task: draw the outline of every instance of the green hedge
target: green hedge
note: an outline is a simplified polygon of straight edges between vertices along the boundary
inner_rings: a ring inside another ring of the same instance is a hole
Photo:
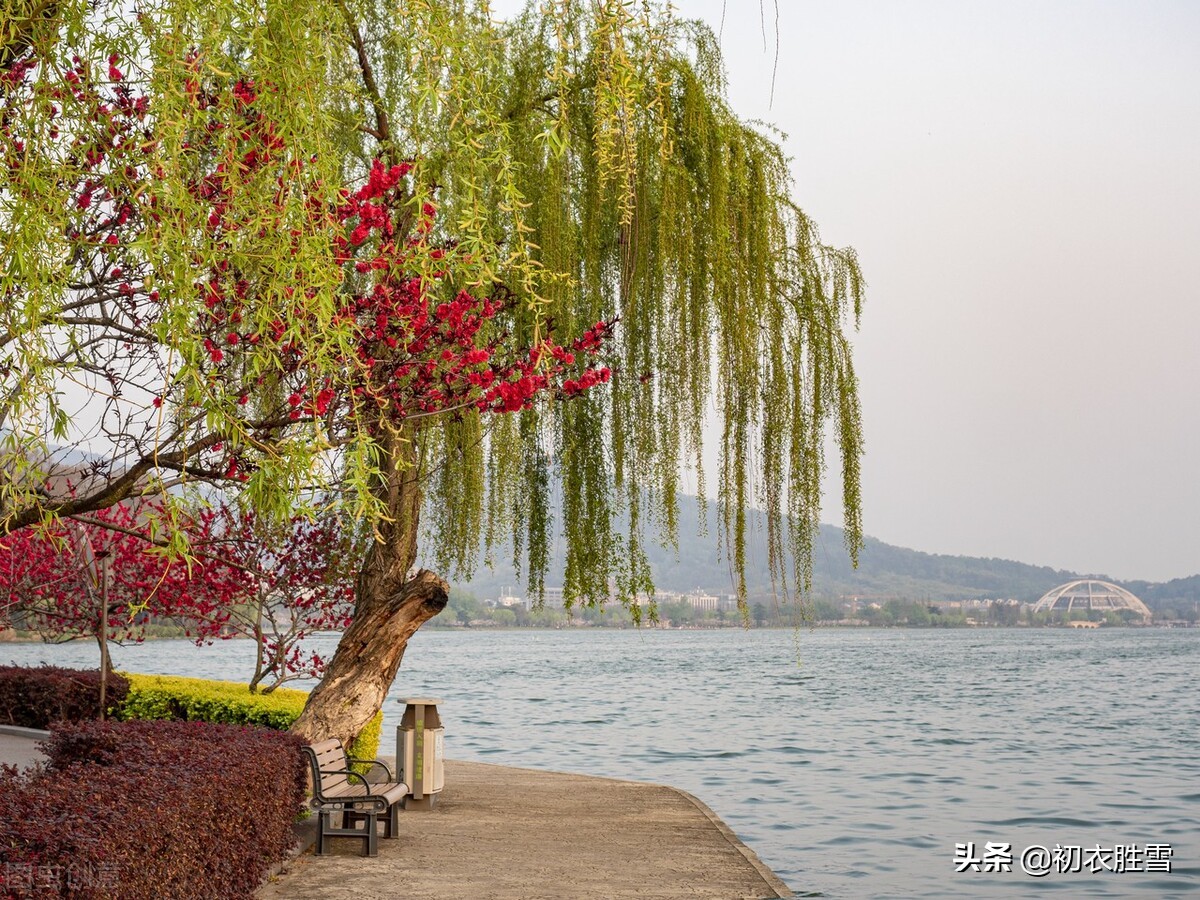
[[[268,694],[250,694],[247,684],[171,676],[121,673],[130,683],[120,717],[127,720],[181,720],[261,726],[285,732],[299,716],[309,695],[301,690],[280,688]],[[382,711],[366,727],[346,753],[350,756],[373,760],[377,756],[382,726]]]

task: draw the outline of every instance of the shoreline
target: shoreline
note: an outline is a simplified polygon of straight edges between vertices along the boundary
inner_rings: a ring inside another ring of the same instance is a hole
[[[402,811],[398,840],[380,840],[378,858],[362,858],[360,841],[334,841],[332,852],[319,858],[308,851],[290,861],[258,891],[257,900],[317,900],[352,889],[356,898],[393,898],[402,884],[404,895],[443,900],[480,896],[500,900],[639,898],[697,898],[719,900],[793,897],[792,891],[707,805],[687,791],[672,786],[458,760],[446,760],[446,787],[431,809]]]

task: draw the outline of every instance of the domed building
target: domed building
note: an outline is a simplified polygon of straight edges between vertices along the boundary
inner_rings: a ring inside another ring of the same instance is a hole
[[[1118,612],[1128,610],[1148,622],[1152,614],[1142,601],[1129,591],[1111,583],[1090,579],[1081,579],[1056,587],[1042,596],[1033,607],[1034,612],[1056,612],[1066,616],[1075,611]]]

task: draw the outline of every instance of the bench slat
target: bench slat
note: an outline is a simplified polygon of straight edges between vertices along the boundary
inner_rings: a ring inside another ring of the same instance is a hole
[[[363,785],[343,785],[330,789],[323,790],[323,795],[328,799],[335,799],[340,800],[367,797],[365,796],[379,797],[390,800],[394,797],[398,800],[408,793],[408,786],[403,783],[375,783],[370,785],[369,792]]]

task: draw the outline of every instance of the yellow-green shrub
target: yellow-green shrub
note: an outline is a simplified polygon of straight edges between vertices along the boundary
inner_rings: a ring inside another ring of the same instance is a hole
[[[145,720],[158,719],[200,721],[244,725],[256,725],[286,732],[300,715],[308,696],[307,691],[280,688],[268,694],[250,694],[247,684],[172,676],[121,673],[129,682],[129,690],[120,712],[120,718]],[[374,759],[378,751],[382,725],[382,711],[374,717],[347,751],[350,757]]]

